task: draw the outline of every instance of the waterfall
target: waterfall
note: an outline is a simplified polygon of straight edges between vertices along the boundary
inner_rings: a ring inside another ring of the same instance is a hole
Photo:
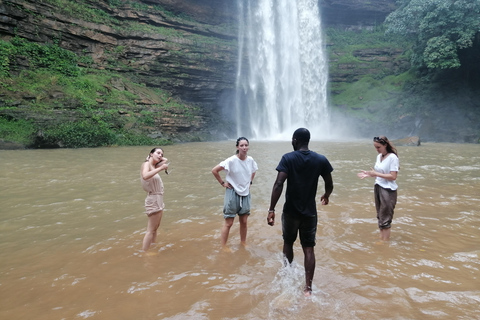
[[[240,17],[239,32],[239,48],[235,110],[238,136],[244,135],[256,139],[279,139],[290,138],[294,130],[299,127],[306,127],[312,132],[312,139],[320,139],[329,135],[329,115],[327,101],[327,80],[328,76],[327,61],[323,41],[318,0],[238,0]]]

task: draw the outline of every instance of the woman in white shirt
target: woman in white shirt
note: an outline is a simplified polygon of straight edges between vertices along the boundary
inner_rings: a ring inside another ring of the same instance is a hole
[[[375,179],[374,191],[375,201],[375,205],[377,213],[378,224],[380,231],[380,236],[382,240],[388,240],[390,236],[391,223],[393,218],[394,210],[397,200],[397,189],[398,187],[396,181],[399,168],[399,160],[396,149],[385,136],[373,137],[373,144],[378,153],[378,154],[374,168],[369,171],[362,171],[357,174],[361,179],[368,177],[374,177]]]
[[[235,217],[238,213],[240,225],[240,238],[242,246],[246,244],[247,228],[247,220],[250,213],[250,188],[258,168],[257,164],[253,158],[247,155],[249,148],[249,143],[248,139],[244,137],[239,137],[236,142],[237,153],[221,162],[212,169],[212,173],[220,184],[225,188],[224,207],[223,211],[224,217],[224,224],[221,231],[221,241],[224,250],[229,250],[226,246],[230,229],[233,224]],[[219,172],[223,170],[227,171],[225,181],[222,179]]]

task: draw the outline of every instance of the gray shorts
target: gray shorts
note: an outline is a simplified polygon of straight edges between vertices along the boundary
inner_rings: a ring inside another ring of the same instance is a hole
[[[223,210],[224,218],[235,218],[236,214],[241,215],[247,214],[248,215],[250,214],[251,200],[250,193],[246,196],[240,196],[232,189],[226,188],[224,200],[224,208]]]
[[[374,189],[375,205],[377,213],[378,225],[379,229],[387,229],[391,227],[391,223],[393,218],[394,210],[397,200],[397,191],[389,189],[383,188],[377,184],[375,184]]]

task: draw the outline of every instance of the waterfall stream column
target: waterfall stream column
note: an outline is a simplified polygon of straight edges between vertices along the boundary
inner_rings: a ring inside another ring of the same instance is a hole
[[[327,96],[328,65],[324,47],[319,8],[316,0],[239,0],[240,23],[239,34],[239,59],[238,63],[236,107],[237,135],[247,135],[255,139],[279,139],[290,138],[293,131],[299,127],[307,127],[312,133],[312,137],[318,139],[328,136],[329,128],[329,118]]]

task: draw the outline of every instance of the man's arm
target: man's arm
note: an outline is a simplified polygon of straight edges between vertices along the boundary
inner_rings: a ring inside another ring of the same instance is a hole
[[[287,178],[287,173],[283,172],[278,172],[276,180],[273,186],[272,192],[271,195],[271,199],[268,216],[267,217],[267,223],[272,226],[274,225],[275,215],[275,207],[282,193],[284,183]]]
[[[330,171],[329,173],[322,175],[323,181],[324,179],[325,188],[325,192],[321,197],[322,206],[323,205],[327,205],[329,202],[329,197],[333,191],[333,181]]]

